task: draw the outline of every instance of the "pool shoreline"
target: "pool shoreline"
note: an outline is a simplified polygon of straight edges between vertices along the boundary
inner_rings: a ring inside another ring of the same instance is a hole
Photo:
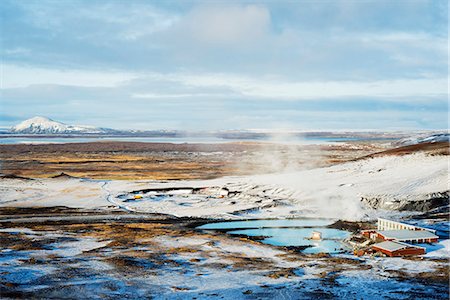
[[[320,218],[294,218],[292,219],[252,219],[248,220],[218,221],[208,222],[204,224],[195,226],[195,229],[202,231],[224,233],[232,237],[234,236],[243,237],[267,245],[286,248],[284,247],[296,248],[300,251],[306,254],[316,254],[320,253],[337,254],[350,252],[350,247],[344,241],[351,236],[351,232],[330,227],[340,220]],[[323,236],[320,240],[315,240],[311,238],[312,233],[319,230]]]

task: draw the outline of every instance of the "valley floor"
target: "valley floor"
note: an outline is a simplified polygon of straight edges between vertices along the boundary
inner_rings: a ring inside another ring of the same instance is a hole
[[[221,299],[335,299],[448,299],[449,287],[448,157],[443,150],[448,144],[426,146],[426,151],[401,150],[338,163],[330,163],[263,175],[233,174],[229,176],[210,179],[160,180],[135,180],[131,181],[79,178],[63,175],[52,178],[30,178],[8,175],[0,178],[0,294],[2,298],[84,298]],[[295,248],[271,246],[250,238],[213,231],[196,229],[197,225],[210,221],[273,218],[323,218],[371,224],[380,216],[409,221],[437,229],[442,241],[431,248],[426,256],[409,258],[355,257],[350,253],[332,254],[305,254]]]
[[[31,220],[25,217],[31,210],[2,209],[0,236],[2,247],[0,254],[0,292],[2,298],[105,299],[113,298],[190,299],[194,298],[209,299],[253,299],[257,298],[284,299],[332,299],[337,298],[356,299],[446,299],[448,295],[448,261],[446,257],[402,258],[363,257],[357,258],[348,254],[333,255],[317,254],[303,254],[293,249],[269,246],[244,238],[197,230],[191,228],[203,220],[188,218],[179,219],[156,216],[142,220],[121,218],[124,214],[119,212],[105,217],[106,223],[90,217],[103,215],[97,211],[56,209],[38,209],[35,218]],[[78,215],[78,219],[57,221],[50,219],[63,214]],[[17,219],[11,221],[12,215]]]

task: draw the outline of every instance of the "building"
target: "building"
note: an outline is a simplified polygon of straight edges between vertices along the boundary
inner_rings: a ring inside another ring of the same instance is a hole
[[[424,231],[428,231],[434,233],[437,231],[430,229],[416,226],[404,223],[394,221],[381,218],[378,218],[377,223],[377,229],[378,231],[397,230],[405,230]]]
[[[410,245],[402,242],[394,241],[385,241],[380,243],[372,245],[372,250],[381,252],[391,257],[398,256],[403,256],[422,255],[426,253],[426,248]]]
[[[437,243],[439,238],[435,233],[437,231],[430,229],[403,223],[380,218],[378,218],[377,230],[365,230],[361,231],[362,236],[374,241],[384,241],[372,246],[373,251],[379,251],[387,255],[392,256],[420,255],[426,253],[426,248],[410,245],[417,243]]]
[[[387,241],[409,242],[410,243],[434,243],[438,242],[438,236],[431,232],[426,230],[381,230],[377,232],[377,238]]]
[[[373,240],[375,240],[378,236],[377,231],[375,230],[363,230],[362,229],[361,234],[367,238],[369,238]]]
[[[378,217],[377,230],[367,230],[361,231],[362,235],[373,240],[387,240],[403,242],[418,243],[433,243],[438,242],[438,237],[435,230],[425,228],[403,223],[380,218]]]

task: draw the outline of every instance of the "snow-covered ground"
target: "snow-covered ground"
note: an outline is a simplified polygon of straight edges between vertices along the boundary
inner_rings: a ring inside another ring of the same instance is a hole
[[[323,298],[362,299],[428,299],[429,295],[444,298],[448,296],[447,273],[450,243],[448,239],[427,247],[427,255],[413,259],[373,257],[356,258],[348,253],[323,257],[290,252],[285,249],[217,234],[193,231],[171,231],[165,235],[168,225],[163,226],[159,235],[146,235],[146,231],[129,231],[133,233],[116,237],[100,224],[97,230],[90,230],[92,225],[79,224],[82,234],[55,229],[29,230],[23,222],[19,227],[0,229],[0,235],[12,241],[19,237],[30,243],[26,249],[12,247],[0,249],[0,281],[10,286],[0,286],[0,291],[17,291],[23,297],[34,295],[57,298],[61,296],[76,298],[127,297],[131,298],[151,296],[156,299],[177,298],[181,299],[252,298],[297,299]],[[444,156],[430,156],[416,154],[404,156],[387,156],[355,161],[329,167],[296,172],[195,181],[100,181],[65,177],[49,179],[35,179],[1,178],[0,183],[0,207],[62,206],[109,211],[120,210],[227,219],[255,218],[320,217],[359,220],[385,214],[407,215],[412,213],[394,211],[399,203],[423,201],[433,195],[448,191],[448,158]],[[121,246],[120,241],[132,237],[132,243]],[[376,210],[373,203],[361,199],[378,199]],[[33,243],[47,241],[34,250]],[[59,214],[50,217],[63,218]],[[69,217],[84,218],[79,215]]]
[[[155,181],[99,181],[70,178],[40,179],[28,180],[3,178],[0,182],[1,199],[0,206],[18,206],[22,207],[41,206],[63,206],[80,208],[103,209],[119,208],[131,211],[168,214],[179,216],[185,216],[219,218],[266,218],[321,217],[357,220],[374,217],[385,214],[397,214],[396,209],[406,203],[419,203],[436,195],[444,195],[449,189],[448,156],[428,156],[420,154],[401,156],[387,156],[355,161],[329,167],[295,172],[241,177],[227,177],[211,180],[161,182]],[[149,191],[140,193],[143,199],[134,199],[134,194],[141,190],[166,188],[175,189],[182,187],[187,188],[180,191],[167,191],[163,193]],[[205,188],[194,192],[193,188]]]
[[[0,180],[0,192],[1,194],[0,205],[6,207],[41,207],[64,206],[68,207],[93,209],[98,208],[106,208],[111,204],[107,201],[105,192],[101,189],[104,182],[99,182],[88,180],[65,178],[43,179],[28,180],[20,179],[12,179],[4,178]]]
[[[252,299],[256,298],[273,299],[320,299],[324,298],[361,299],[390,299],[394,294],[396,299],[427,299],[431,294],[437,297],[446,297],[448,285],[438,280],[424,281],[417,280],[428,274],[441,273],[445,263],[436,259],[408,260],[398,258],[358,258],[348,255],[327,257],[300,255],[266,245],[241,240],[203,234],[177,235],[167,234],[149,238],[132,239],[134,247],[118,247],[109,242],[116,237],[109,237],[101,240],[89,236],[89,232],[79,235],[52,229],[48,225],[46,231],[38,231],[21,228],[10,228],[0,232],[9,234],[3,238],[14,239],[17,234],[26,240],[41,241],[45,250],[9,248],[0,250],[0,292],[16,292],[15,296],[38,298],[102,299],[106,298],[203,299]],[[102,232],[94,230],[91,234]]]
[[[426,252],[425,257],[442,258],[450,258],[450,239],[444,239],[446,240],[442,240],[435,244],[432,244],[418,245],[426,248]]]

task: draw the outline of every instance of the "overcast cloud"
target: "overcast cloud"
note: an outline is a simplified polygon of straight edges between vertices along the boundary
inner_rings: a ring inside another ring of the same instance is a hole
[[[448,1],[403,0],[393,1],[180,1],[157,2],[131,1],[4,1],[0,2],[2,15],[1,34],[1,75],[0,126],[9,126],[35,115],[42,115],[64,122],[119,128],[152,129],[244,129],[248,128],[293,129],[448,129]]]

